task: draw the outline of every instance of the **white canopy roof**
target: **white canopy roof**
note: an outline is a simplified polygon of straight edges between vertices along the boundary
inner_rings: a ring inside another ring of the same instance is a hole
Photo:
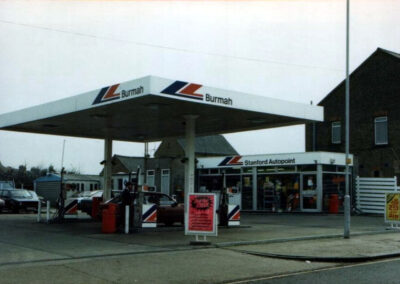
[[[185,115],[198,115],[196,122],[196,135],[208,135],[220,133],[227,133],[299,124],[309,121],[323,121],[323,108],[320,107],[210,87],[198,84],[161,78],[152,76],[142,78],[106,87],[68,98],[0,115],[0,129],[6,130],[102,139],[107,138],[118,140],[143,142],[161,140],[166,137],[175,137],[184,136],[185,128],[183,124]]]

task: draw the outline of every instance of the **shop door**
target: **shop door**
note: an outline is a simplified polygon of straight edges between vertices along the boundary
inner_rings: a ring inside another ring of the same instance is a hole
[[[306,212],[318,212],[320,211],[319,200],[320,200],[319,195],[320,193],[318,189],[317,182],[317,175],[315,174],[301,174],[300,185],[300,201],[301,211]]]

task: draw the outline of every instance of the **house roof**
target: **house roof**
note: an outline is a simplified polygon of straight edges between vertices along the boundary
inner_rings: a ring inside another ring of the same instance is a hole
[[[400,60],[400,54],[381,48],[377,48],[374,52],[357,67],[350,75],[350,80],[359,73],[366,64],[373,58],[380,55],[384,55],[389,56],[397,60]],[[318,105],[322,106],[324,102],[331,94],[335,93],[335,91],[344,86],[346,81],[345,79],[339,84],[321,100],[318,104]]]
[[[63,178],[65,182],[74,181],[84,181],[99,182],[100,180],[100,176],[96,175],[90,175],[72,174],[64,174]],[[59,174],[48,174],[45,176],[43,176],[36,179],[35,182],[49,182],[60,181],[61,178]]]
[[[238,153],[225,138],[224,136],[220,135],[214,135],[210,136],[195,137],[195,153],[200,154],[212,156],[212,155],[216,156],[233,155],[238,155]],[[177,141],[184,151],[185,148],[185,139],[178,139]]]
[[[137,167],[143,168],[144,166],[144,157],[131,157],[119,155],[114,155],[112,159],[113,167],[112,165],[113,173],[124,172],[135,172],[139,168]]]

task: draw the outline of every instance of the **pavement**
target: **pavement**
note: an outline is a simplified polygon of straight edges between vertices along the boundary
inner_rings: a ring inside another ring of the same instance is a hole
[[[209,237],[210,246],[191,246],[190,242],[194,237],[184,235],[183,227],[162,227],[129,234],[101,234],[101,223],[88,220],[69,221],[63,224],[53,224],[37,223],[35,214],[0,214],[0,283],[19,283],[23,282],[44,283],[189,283],[243,283],[259,277],[292,273],[342,266],[349,262],[361,262],[384,258],[400,256],[400,234],[396,231],[388,230],[382,216],[351,216],[351,238],[343,239],[343,215],[274,214],[242,214],[242,226],[235,228],[219,228],[217,237]]]

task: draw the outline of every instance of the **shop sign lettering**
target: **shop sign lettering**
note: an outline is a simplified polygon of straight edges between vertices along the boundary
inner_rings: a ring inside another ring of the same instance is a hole
[[[294,158],[289,158],[287,159],[274,159],[256,160],[245,160],[244,163],[245,166],[249,166],[276,165],[283,165],[294,164],[296,163],[296,159]]]

